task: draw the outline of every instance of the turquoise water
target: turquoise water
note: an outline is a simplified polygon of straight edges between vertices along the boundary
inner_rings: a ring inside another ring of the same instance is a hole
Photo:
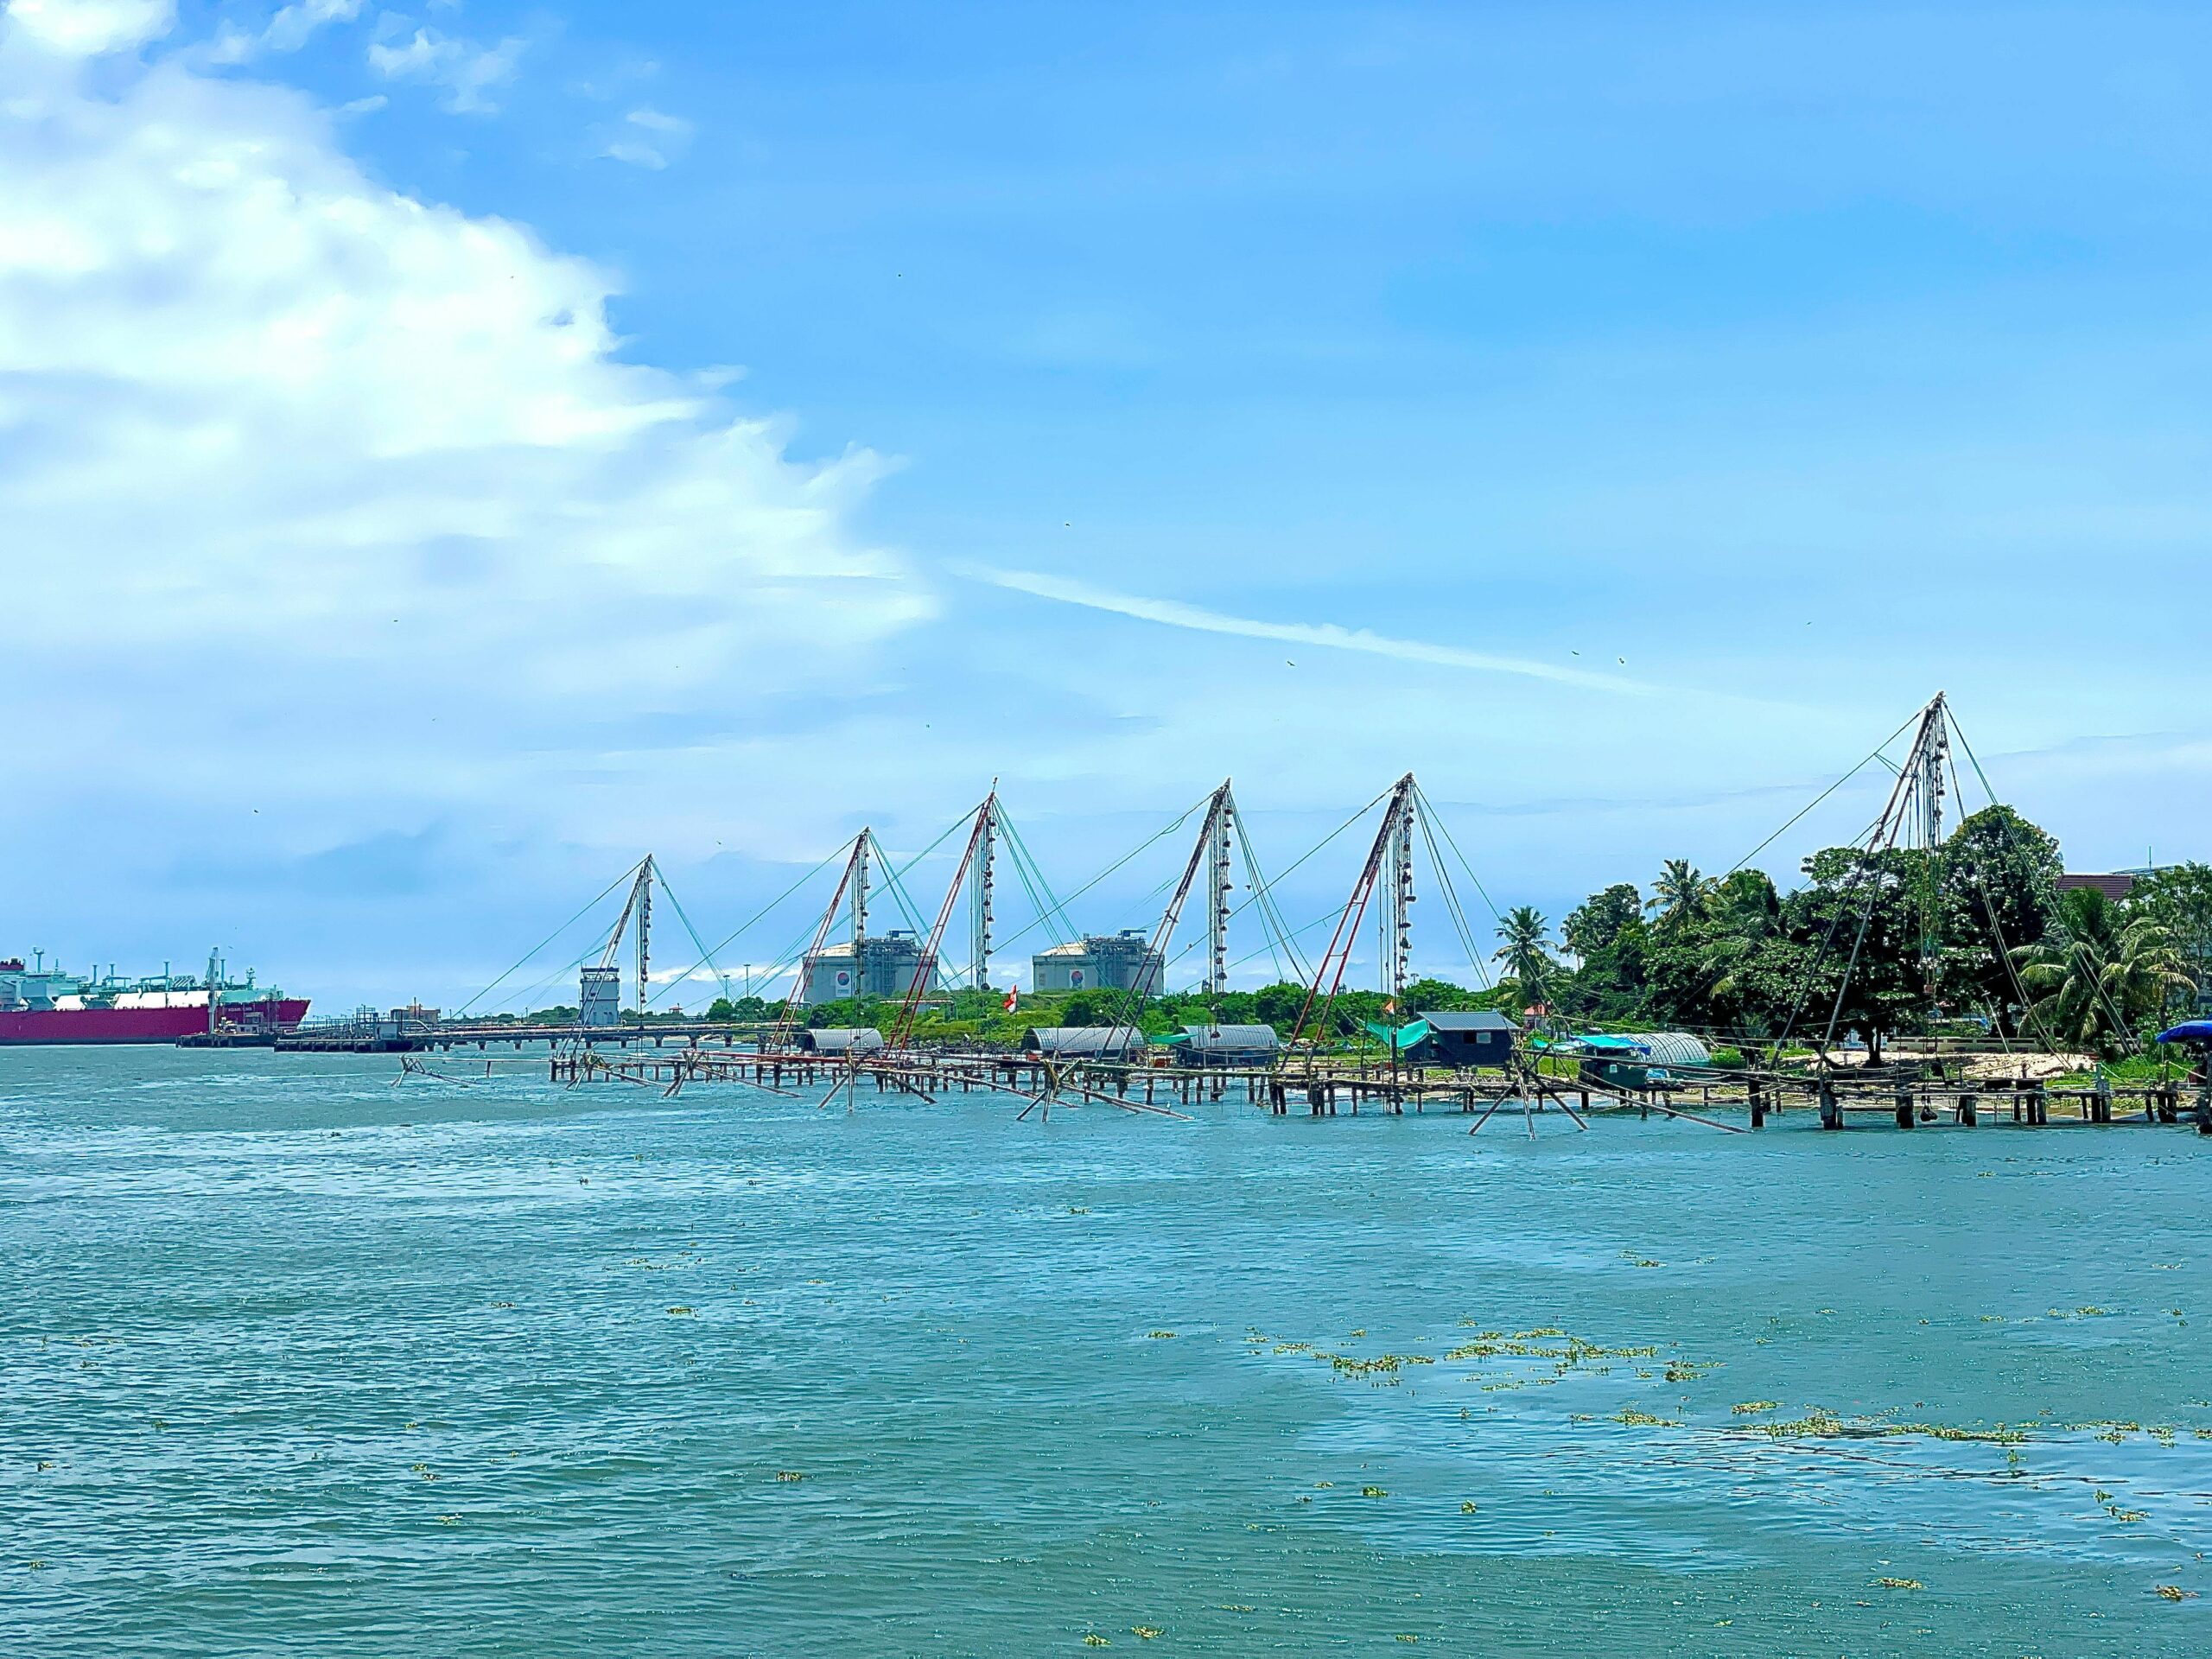
[[[2212,1650],[2212,1308],[2202,1305],[2212,1147],[2185,1130],[1987,1128],[1821,1135],[1797,1115],[1755,1138],[1669,1122],[1496,1120],[1473,1139],[1458,1116],[1281,1120],[1225,1103],[1185,1125],[1091,1108],[1019,1123],[1003,1097],[860,1098],[853,1113],[739,1088],[561,1090],[530,1077],[393,1084],[393,1061],[140,1051],[0,1053],[1,1652],[29,1654],[1026,1654],[1117,1652],[2141,1655]],[[1942,1427],[2026,1424],[2023,1442],[1751,1431],[1815,1411]]]

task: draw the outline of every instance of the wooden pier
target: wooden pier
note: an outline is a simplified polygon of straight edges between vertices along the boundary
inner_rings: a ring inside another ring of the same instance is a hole
[[[1616,1086],[1523,1065],[1509,1071],[1394,1067],[1300,1056],[1270,1067],[1166,1066],[1118,1060],[1058,1061],[1037,1053],[921,1049],[817,1052],[761,1046],[773,1028],[699,1024],[601,1028],[581,1033],[574,1027],[448,1027],[424,1036],[420,1048],[453,1058],[481,1053],[488,1075],[495,1058],[519,1058],[526,1045],[551,1043],[546,1077],[568,1086],[613,1081],[678,1092],[691,1084],[739,1084],[783,1095],[851,1103],[861,1090],[932,1101],[949,1094],[998,1093],[1024,1100],[1028,1111],[1089,1103],[1179,1119],[1205,1105],[1232,1102],[1285,1117],[1451,1113],[1474,1117],[1477,1130],[1500,1109],[1525,1119],[1555,1111],[1581,1128],[1591,1116],[1664,1116],[1740,1134],[1790,1113],[1808,1113],[1830,1131],[1875,1122],[1904,1130],[1940,1126],[2188,1125],[2212,1135],[2212,1091],[2177,1079],[2082,1086],[2014,1077],[1967,1079],[1955,1067],[1929,1067],[1929,1075],[1854,1078],[1848,1071],[1709,1071],[1643,1088]],[[408,1060],[406,1071],[439,1076],[429,1064]]]

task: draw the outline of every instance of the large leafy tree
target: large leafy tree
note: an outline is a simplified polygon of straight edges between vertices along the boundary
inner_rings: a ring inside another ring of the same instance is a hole
[[[2177,988],[2175,1013],[2200,1001],[2212,988],[2212,865],[2190,862],[2154,871],[2139,880],[2125,906],[2129,916],[2149,918],[2167,931],[2189,983]]]
[[[1928,855],[1916,849],[1827,849],[1804,861],[1809,886],[1791,895],[1783,910],[1796,960],[1780,963],[1796,980],[1794,987],[1767,986],[1788,1000],[1780,1017],[1798,1033],[1818,1039],[1832,1027],[1838,1035],[1856,1029],[1868,1044],[1870,1060],[1878,1060],[1885,1035],[1919,1024],[1928,1011],[1924,912]]]
[[[2056,840],[2005,805],[1992,805],[1962,821],[1929,869],[1942,942],[1942,997],[1948,1006],[1990,1016],[2007,1032],[2018,1032],[2018,1010],[2024,999],[2012,954],[2044,940],[2057,897],[2056,882],[2063,868]]]
[[[1616,883],[1592,895],[1567,916],[1561,928],[1561,940],[1567,950],[1586,960],[1602,952],[1618,940],[1623,932],[1640,925],[1643,906],[1642,894],[1632,883]]]

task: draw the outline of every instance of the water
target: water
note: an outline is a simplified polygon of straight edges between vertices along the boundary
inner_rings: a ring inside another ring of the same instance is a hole
[[[0,1650],[29,1655],[1029,1654],[1121,1652],[2142,1655],[2207,1651],[2211,1593],[2212,1309],[2201,1306],[2212,1149],[2184,1129],[1820,1133],[1797,1114],[1755,1138],[1675,1122],[1495,1120],[1475,1139],[1459,1116],[1280,1120],[1226,1103],[1185,1125],[1090,1108],[1018,1123],[1003,1097],[876,1098],[851,1113],[744,1089],[556,1089],[536,1078],[392,1083],[391,1060],[155,1052],[0,1053]],[[1944,1427],[2027,1424],[2018,1446],[1910,1435],[1767,1439],[1744,1427],[1813,1410]],[[1480,1336],[1545,1328],[1632,1355],[1442,1357]],[[1429,1356],[1361,1376],[1326,1357]]]

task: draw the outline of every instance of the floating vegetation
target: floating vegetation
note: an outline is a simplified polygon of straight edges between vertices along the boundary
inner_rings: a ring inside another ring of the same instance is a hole
[[[1161,1628],[1139,1624],[1131,1627],[1132,1632],[1143,1640],[1154,1640],[1164,1633]]]
[[[1880,1587],[1897,1590],[1920,1590],[1925,1588],[1921,1580],[1909,1578],[1883,1577],[1875,1580],[1874,1583]]]
[[[1217,1604],[1218,1610],[1241,1613],[1249,1613],[1257,1610],[1252,1605],[1237,1604]]]
[[[1895,1422],[1884,1420],[1846,1420],[1824,1408],[1814,1407],[1802,1418],[1777,1421],[1750,1423],[1731,1432],[1761,1434],[1773,1439],[1866,1439],[1919,1436],[1939,1440],[2010,1446],[2023,1444],[2026,1439],[2025,1432],[2000,1424],[1990,1428],[1968,1428],[1922,1422]]]
[[[1086,1635],[1084,1638],[1084,1646],[1096,1648],[1102,1648],[1110,1646],[1110,1640],[1094,1632]]]
[[[2176,1602],[2196,1598],[2199,1592],[2183,1589],[2177,1586],[2163,1585],[2155,1587],[2155,1592],[2159,1598]]]
[[[1361,1497],[1367,1498],[1382,1498],[1389,1496],[1387,1490],[1376,1485],[1370,1484],[1361,1487]]]
[[[1658,1261],[1638,1256],[1634,1252],[1624,1250],[1621,1252],[1622,1258],[1633,1267],[1648,1269],[1662,1268],[1665,1264]]]
[[[1088,1207],[1071,1205],[1068,1209],[1068,1214],[1075,1216],[1082,1216],[1090,1214],[1090,1211]]]
[[[1625,1408],[1611,1421],[1631,1427],[1681,1427],[1680,1421],[1669,1419],[1630,1408]]]
[[[802,1481],[807,1478],[803,1471],[778,1471],[773,1478],[779,1482],[795,1483]]]
[[[1155,1329],[1146,1332],[1147,1338],[1158,1340],[1175,1338],[1177,1333],[1171,1330],[1162,1329]]]
[[[1334,1372],[1341,1376],[1357,1376],[1395,1382],[1399,1371],[1407,1365],[1424,1365],[1436,1363],[1432,1356],[1387,1353],[1370,1357],[1338,1354],[1325,1355]]]
[[[1463,1501],[1459,1511],[1464,1515],[1471,1515],[1478,1512],[1478,1505],[1471,1501]]]
[[[1669,1383],[1678,1383],[1694,1381],[1719,1367],[1713,1363],[1703,1363],[1677,1360],[1669,1362],[1663,1373],[1664,1378]]]
[[[673,1316],[690,1316],[695,1312],[691,1306],[683,1305],[677,1305],[667,1307],[668,1314]]]
[[[1748,1415],[1760,1414],[1778,1408],[1780,1402],[1762,1400],[1741,1402],[1732,1407],[1732,1414],[1740,1415]]]
[[[1570,1367],[1586,1364],[1599,1359],[1656,1357],[1659,1351],[1656,1345],[1610,1348],[1571,1337],[1557,1328],[1545,1327],[1510,1334],[1493,1331],[1480,1332],[1473,1340],[1449,1350],[1444,1357],[1446,1360],[1487,1359],[1496,1357],[1523,1357],[1551,1360]]]

